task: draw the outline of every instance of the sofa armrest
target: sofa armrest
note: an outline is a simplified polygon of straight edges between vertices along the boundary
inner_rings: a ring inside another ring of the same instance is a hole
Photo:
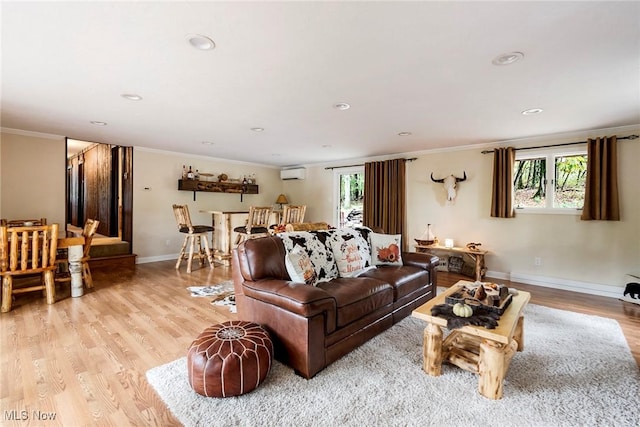
[[[424,253],[410,252],[402,252],[402,259],[403,265],[407,265],[412,266],[426,270],[432,271],[439,263],[439,258],[436,256]]]
[[[243,286],[244,296],[262,301],[276,306],[282,309],[306,318],[324,314],[327,323],[326,327],[329,332],[335,330],[336,306],[335,299],[322,289],[301,283],[281,280],[262,280],[258,281],[244,281]]]

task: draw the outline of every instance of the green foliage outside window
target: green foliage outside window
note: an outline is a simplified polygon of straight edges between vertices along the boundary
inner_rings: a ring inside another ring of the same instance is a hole
[[[551,156],[516,160],[514,167],[514,189],[516,206],[522,208],[550,207],[557,208],[582,208],[584,201],[584,193],[586,180],[587,160],[587,155],[571,155],[569,156]],[[553,159],[552,170],[548,170],[547,162]],[[554,202],[549,207],[548,196]],[[553,175],[549,179],[549,172]]]
[[[362,224],[362,215],[364,196],[364,173],[345,173],[340,176],[340,227],[351,226]]]

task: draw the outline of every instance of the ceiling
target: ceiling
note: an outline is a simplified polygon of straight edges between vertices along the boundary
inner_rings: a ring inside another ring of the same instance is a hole
[[[561,133],[640,124],[640,2],[41,2],[2,2],[1,127],[54,134],[81,140],[150,148],[276,166],[308,165]],[[191,33],[206,35],[215,41],[215,50],[195,50],[185,37]],[[492,59],[509,52],[522,52],[525,58],[510,65],[493,66]],[[141,101],[126,100],[121,94],[140,94]],[[522,110],[541,108],[541,114],[523,115]],[[351,109],[342,110],[333,107],[338,103],[350,103]],[[91,121],[106,122],[105,126],[93,125]]]

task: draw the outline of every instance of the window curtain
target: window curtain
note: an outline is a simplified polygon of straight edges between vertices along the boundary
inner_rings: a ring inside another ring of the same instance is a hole
[[[587,139],[587,172],[584,205],[581,220],[603,220],[620,221],[618,194],[617,169],[617,138],[614,136],[609,138]]]
[[[401,159],[365,163],[365,188],[363,212],[363,225],[370,227],[379,227],[387,234],[402,234],[403,249],[406,248],[405,224],[406,220],[406,203],[405,199],[406,189],[406,159]]]
[[[511,218],[515,217],[515,211],[513,205],[513,171],[515,160],[515,149],[512,147],[496,148],[494,152],[493,179],[491,210],[491,217],[504,218]]]

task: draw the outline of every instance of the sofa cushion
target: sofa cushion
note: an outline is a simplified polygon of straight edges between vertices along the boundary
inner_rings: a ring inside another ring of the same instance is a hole
[[[301,246],[296,245],[291,252],[288,253],[285,257],[285,263],[288,274],[293,281],[304,283],[310,285],[315,285],[317,281],[317,275],[309,257],[305,250]]]
[[[336,305],[336,323],[338,327],[342,327],[394,302],[394,292],[391,285],[380,280],[366,277],[358,277],[356,278],[340,278],[327,282],[318,284],[318,288],[325,290],[329,295],[335,299]]]
[[[430,283],[428,271],[417,267],[409,266],[381,266],[373,270],[363,273],[361,277],[368,277],[383,281],[390,284],[394,290],[394,302]]]
[[[371,254],[373,265],[402,265],[401,252],[401,235],[396,235],[382,234],[371,232],[369,235],[371,247]]]
[[[310,259],[317,276],[316,283],[328,281],[339,277],[337,266],[333,254],[332,250],[328,249],[325,243],[326,238],[320,239],[315,233],[307,232],[284,232],[276,235],[282,240],[286,252],[290,253],[296,245],[302,246]]]

